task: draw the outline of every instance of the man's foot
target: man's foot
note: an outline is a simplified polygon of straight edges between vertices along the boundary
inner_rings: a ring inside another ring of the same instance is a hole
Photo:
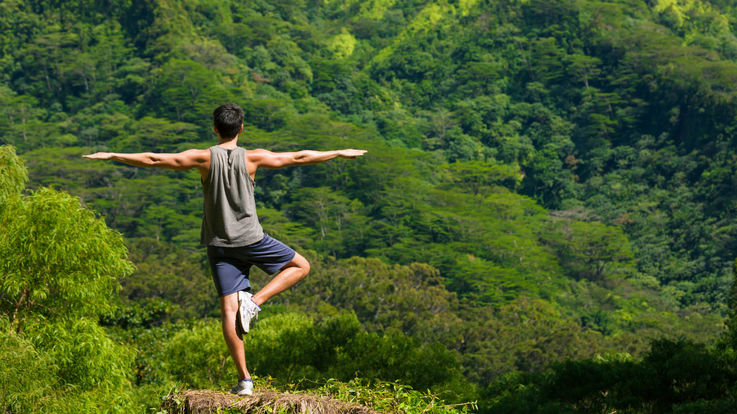
[[[246,395],[249,396],[253,394],[253,381],[250,379],[245,379],[240,381],[232,388],[230,392],[234,394],[242,396]]]
[[[249,331],[251,321],[256,317],[261,308],[252,301],[252,294],[244,291],[239,291],[238,296],[239,308],[237,320],[240,322],[240,327],[242,332],[247,334]]]

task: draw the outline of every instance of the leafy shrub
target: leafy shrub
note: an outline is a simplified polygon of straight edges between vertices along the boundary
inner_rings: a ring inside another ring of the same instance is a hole
[[[467,413],[477,408],[475,402],[456,404],[448,404],[444,402],[435,394],[418,392],[410,387],[396,382],[374,381],[355,379],[348,382],[342,382],[332,379],[316,390],[317,392],[326,394],[338,399],[352,403],[368,406],[382,412],[413,414],[417,413],[444,414]]]
[[[125,390],[130,386],[129,379],[133,354],[131,350],[113,341],[99,325],[94,321],[86,319],[49,323],[35,323],[28,326],[27,334],[33,338],[37,349],[50,357],[58,369],[57,377],[61,384],[82,391],[100,387],[112,393],[118,393]]]
[[[220,322],[212,319],[206,319],[194,323],[191,328],[183,329],[174,334],[165,346],[163,354],[165,370],[177,381],[181,381],[189,387],[202,388],[218,387],[223,388],[235,382],[235,374],[226,344],[223,339]]]
[[[9,322],[6,317],[0,316],[0,360],[4,361],[0,365],[0,410],[4,412],[30,412],[38,403],[54,386],[53,378],[55,377],[55,368],[49,355],[37,351],[29,340],[22,335],[9,330]]]
[[[288,384],[305,380],[319,383],[333,377],[346,381],[358,376],[368,379],[400,381],[422,389],[441,388],[450,385],[456,391],[464,386],[457,383],[460,377],[455,354],[438,344],[420,345],[418,341],[397,332],[371,333],[363,331],[354,313],[343,313],[317,322],[302,314],[282,313],[274,315],[265,315],[245,338],[247,363],[253,374],[278,378],[278,384]],[[184,382],[185,386],[201,388],[230,386],[235,379],[235,371],[223,340],[219,322],[214,320],[196,322],[191,328],[182,330],[175,334],[165,347],[166,368],[175,380]]]

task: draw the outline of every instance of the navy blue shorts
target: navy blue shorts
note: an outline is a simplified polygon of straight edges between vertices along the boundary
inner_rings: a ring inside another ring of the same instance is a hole
[[[251,289],[250,283],[248,278],[251,266],[255,265],[270,275],[278,272],[294,258],[296,252],[285,244],[271,237],[265,233],[262,240],[247,246],[237,247],[227,247],[207,246],[207,253],[214,283],[219,296],[225,296],[243,290],[247,291]]]

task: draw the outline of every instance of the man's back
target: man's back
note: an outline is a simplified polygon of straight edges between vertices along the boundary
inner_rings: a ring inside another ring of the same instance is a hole
[[[204,200],[204,206],[201,236],[201,244],[222,247],[236,247],[245,246],[260,241],[263,237],[263,231],[258,219],[254,197],[255,183],[248,173],[246,162],[245,150],[239,147],[226,149],[216,145],[210,148],[210,164],[208,174],[202,180]]]

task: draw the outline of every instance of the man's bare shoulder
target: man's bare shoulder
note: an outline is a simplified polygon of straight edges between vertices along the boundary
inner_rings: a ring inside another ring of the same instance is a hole
[[[246,152],[250,154],[257,155],[262,155],[271,154],[272,152],[266,149],[262,148],[257,148],[253,149],[247,149]]]
[[[185,156],[189,158],[200,159],[209,159],[211,154],[209,148],[205,149],[189,149],[182,152],[180,154]]]
[[[192,148],[194,149],[190,149],[183,151],[183,153],[193,155],[209,155],[210,153],[210,148],[202,149]]]
[[[274,154],[274,153],[268,150],[261,148],[258,148],[254,149],[248,149],[246,150],[246,154],[249,160],[255,161]]]

